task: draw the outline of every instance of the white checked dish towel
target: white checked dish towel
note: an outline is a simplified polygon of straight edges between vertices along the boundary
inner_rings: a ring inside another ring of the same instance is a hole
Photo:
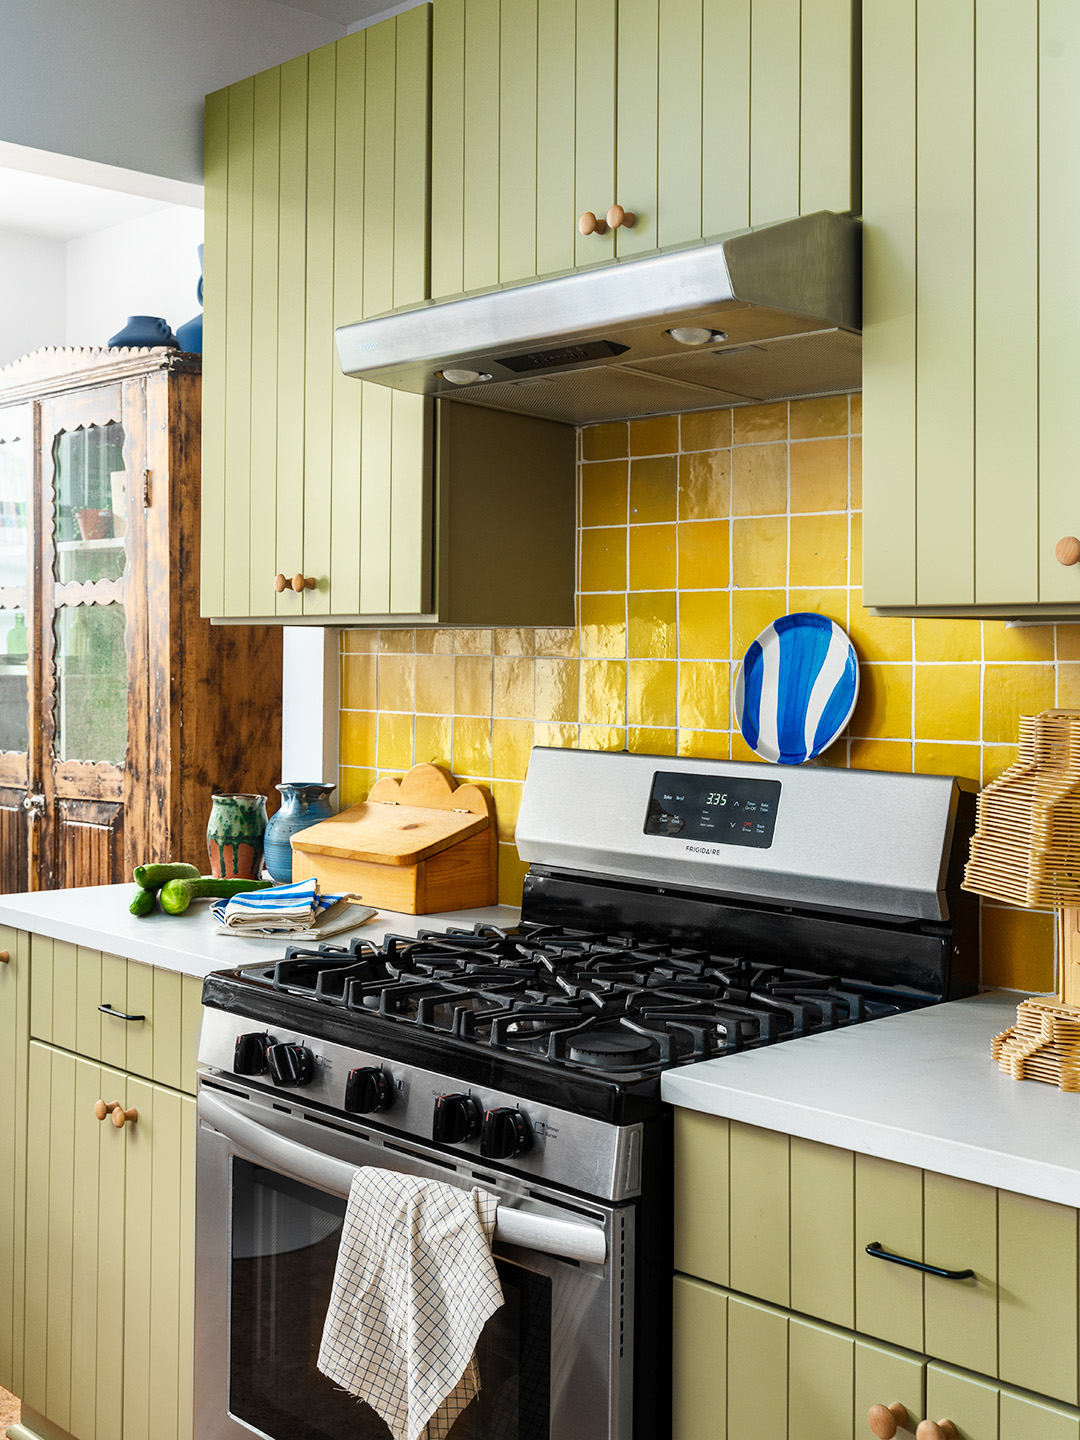
[[[481,1389],[474,1351],[485,1321],[504,1303],[491,1248],[497,1214],[497,1198],[477,1188],[467,1192],[445,1184],[373,1168],[361,1168],[352,1181],[317,1367],[337,1384],[366,1402],[383,1418],[397,1440],[445,1440],[455,1420]]]

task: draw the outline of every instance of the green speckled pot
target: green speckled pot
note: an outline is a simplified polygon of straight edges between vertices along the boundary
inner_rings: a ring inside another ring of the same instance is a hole
[[[212,807],[207,828],[207,840],[211,875],[221,878],[259,878],[263,857],[264,835],[267,823],[266,796],[254,794],[217,794],[212,797]]]

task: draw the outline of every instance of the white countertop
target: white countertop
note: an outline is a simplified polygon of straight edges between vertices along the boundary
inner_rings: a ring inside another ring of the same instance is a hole
[[[1018,992],[993,992],[669,1071],[663,1078],[662,1096],[676,1105],[1073,1206],[1080,1206],[1080,1094],[1066,1094],[1045,1083],[1012,1080],[990,1057],[990,1039],[1014,1022]]]
[[[281,957],[288,939],[263,940],[219,934],[206,901],[196,901],[182,916],[169,916],[160,911],[141,919],[130,915],[128,907],[136,886],[120,885],[0,895],[0,923],[200,978],[213,971]],[[356,934],[378,943],[387,932],[413,935],[423,928],[442,929],[485,922],[506,926],[516,924],[520,912],[514,907],[499,906],[426,915],[408,915],[382,910],[367,925],[328,937],[328,943],[345,944]]]

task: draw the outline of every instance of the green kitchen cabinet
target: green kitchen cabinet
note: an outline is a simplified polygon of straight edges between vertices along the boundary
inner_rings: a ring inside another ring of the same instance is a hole
[[[854,19],[849,0],[586,0],[438,0],[434,7],[432,106],[431,289],[440,298],[631,256],[821,209],[857,210],[854,104]],[[634,226],[581,234],[577,220],[587,211],[602,220],[616,203],[635,216]]]
[[[20,1394],[24,1371],[22,1321],[25,1290],[26,1149],[27,1079],[29,1025],[30,936],[0,925],[0,1033],[4,1058],[0,1083],[0,1291],[0,1385]]]
[[[924,0],[885,0],[864,8],[863,96],[864,212],[864,602],[886,613],[1080,616],[1080,566],[1058,563],[1056,542],[1080,534],[1080,510],[1074,478],[1078,423],[1073,393],[1080,360],[1080,280],[1074,260],[1080,206],[1080,10],[1068,0],[969,0],[944,6]]]

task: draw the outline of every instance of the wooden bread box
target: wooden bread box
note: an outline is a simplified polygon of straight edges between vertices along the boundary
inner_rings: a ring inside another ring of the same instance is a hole
[[[471,783],[459,785],[446,770],[424,762],[413,767],[400,781],[387,777],[377,782],[366,801],[293,835],[293,881],[316,877],[323,893],[353,892],[368,905],[414,915],[497,904],[497,833],[493,799],[485,787]]]

